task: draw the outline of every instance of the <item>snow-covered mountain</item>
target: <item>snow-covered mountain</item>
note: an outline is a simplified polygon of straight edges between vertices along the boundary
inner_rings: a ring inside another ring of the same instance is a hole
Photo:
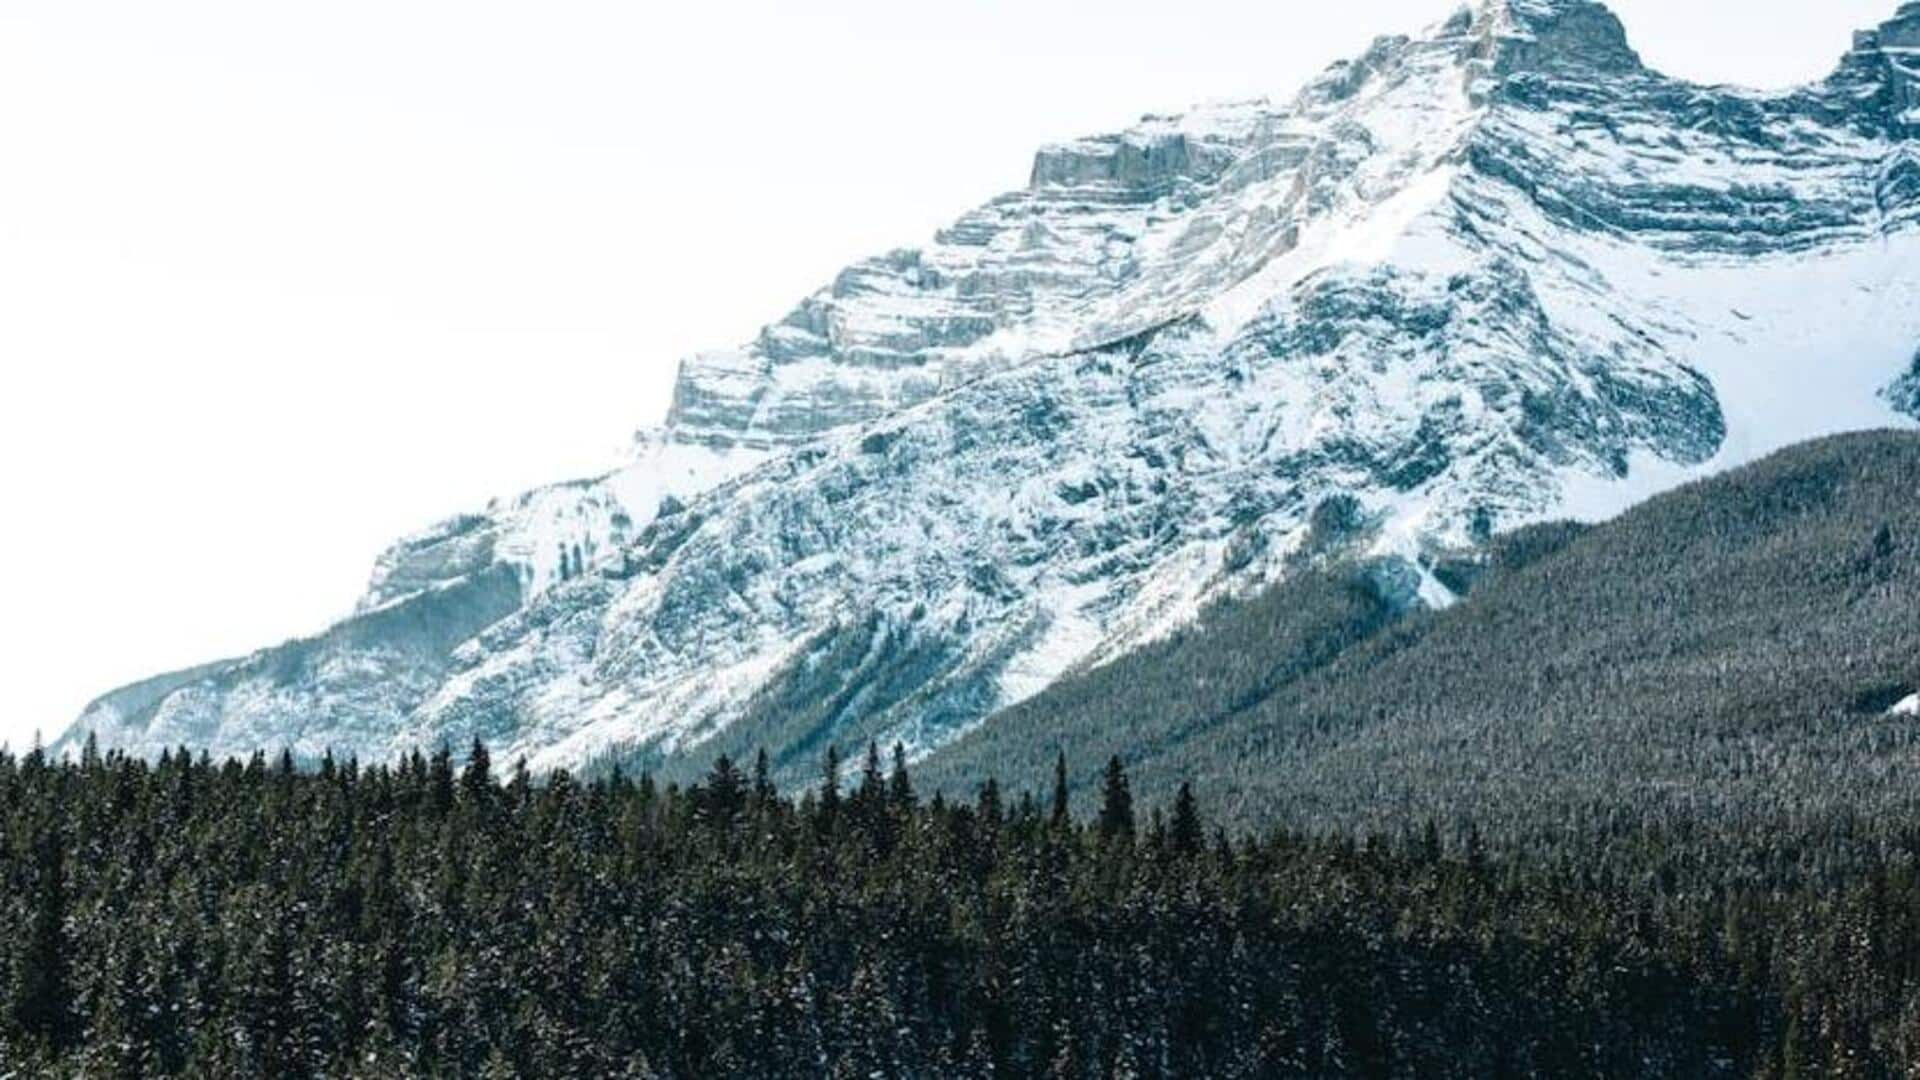
[[[966,214],[927,245],[853,265],[745,346],[684,360],[670,416],[611,474],[528,493],[405,539],[382,557],[357,612],[318,636],[115,691],[91,706],[68,735],[148,754],[180,743],[224,753],[279,747],[372,757],[477,738],[538,768],[575,765],[607,751],[686,755],[729,726],[749,723],[781,755],[871,736],[928,752],[1078,665],[1098,663],[1180,625],[1210,598],[1284,576],[1332,519],[1379,558],[1380,580],[1410,603],[1448,603],[1430,561],[1505,527],[1556,515],[1605,516],[1661,489],[1825,432],[1913,423],[1920,400],[1920,2],[1863,34],[1829,80],[1784,94],[1692,85],[1645,69],[1612,13],[1589,0],[1486,0],[1414,38],[1392,37],[1326,72],[1291,101],[1218,104],[1038,152],[1029,186]]]

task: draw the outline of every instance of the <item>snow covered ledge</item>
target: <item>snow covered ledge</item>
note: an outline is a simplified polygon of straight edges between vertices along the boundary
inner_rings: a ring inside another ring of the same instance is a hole
[[[1920,692],[1908,697],[1892,707],[1889,711],[1889,716],[1920,717]]]

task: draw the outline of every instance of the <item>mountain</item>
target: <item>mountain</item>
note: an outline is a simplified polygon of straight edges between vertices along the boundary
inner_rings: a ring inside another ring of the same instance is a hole
[[[1920,749],[1920,731],[1908,722],[1920,687],[1920,623],[1911,610],[1920,589],[1920,433],[1879,431],[1820,439],[1652,499],[1606,524],[1541,523],[1498,538],[1480,554],[1439,568],[1467,596],[1448,610],[1397,617],[1365,561],[1329,558],[1252,597],[1223,602],[1186,629],[1104,667],[1070,676],[935,754],[916,770],[922,784],[970,798],[980,776],[995,775],[1011,790],[1045,791],[1056,751],[1066,752],[1078,796],[1091,802],[1108,755],[1126,756],[1139,798],[1161,806],[1189,779],[1241,824],[1288,823],[1344,832],[1395,831],[1409,822],[1471,820],[1500,835],[1573,835],[1614,820],[1789,821],[1835,812],[1880,813],[1918,809],[1907,766]]]
[[[1920,168],[1911,140],[1920,119],[1920,3],[1861,36],[1828,80],[1783,94],[1694,85],[1647,70],[1610,11],[1586,0],[1487,0],[1414,37],[1385,37],[1286,101],[1218,104],[1038,152],[1029,185],[965,215],[927,244],[853,265],[746,345],[683,361],[670,414],[613,473],[508,499],[400,542],[382,557],[357,612],[321,635],[107,694],[66,735],[149,755],[180,743],[232,754],[264,746],[375,757],[473,739],[547,769],[614,755],[664,764],[750,741],[768,745],[783,776],[798,776],[823,743],[881,739],[927,755],[1056,682],[1166,638],[1209,604],[1287,579],[1330,522],[1373,558],[1397,610],[1444,607],[1455,597],[1434,568],[1501,531],[1553,517],[1604,518],[1657,492],[1824,433],[1907,424],[1920,412]]]

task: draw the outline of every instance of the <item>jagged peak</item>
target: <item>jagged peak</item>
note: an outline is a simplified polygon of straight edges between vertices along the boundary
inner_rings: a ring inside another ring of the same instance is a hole
[[[1846,56],[1829,84],[1843,90],[1859,110],[1889,134],[1905,137],[1920,129],[1920,0],[1905,0],[1890,18],[1877,26],[1855,32],[1852,50]]]
[[[1892,17],[1884,21],[1877,27],[1860,33],[1865,35],[1872,35],[1885,32],[1905,30],[1912,32],[1920,32],[1920,0],[1905,0],[1899,6]]]
[[[1475,0],[1416,38],[1398,35],[1378,37],[1364,54],[1337,62],[1300,90],[1296,105],[1349,99],[1366,79],[1394,66],[1411,46],[1466,43],[1466,57],[1487,64],[1497,76],[1530,71],[1586,71],[1617,74],[1644,71],[1619,18],[1599,0]],[[1284,107],[1263,99],[1210,103],[1173,116],[1147,116],[1125,131],[1047,144],[1036,152],[1029,180],[1030,189],[1075,188],[1097,184],[1154,196],[1181,178],[1204,179],[1228,160],[1219,148],[1237,144]],[[1920,11],[1920,0],[1909,4]]]
[[[1858,31],[1854,34],[1854,47],[1851,55],[1902,55],[1909,52],[1920,53],[1920,0],[1907,0],[1901,4],[1892,17],[1876,26]]]
[[[1606,5],[1595,0],[1484,0],[1472,10],[1473,24],[1481,30],[1486,49],[1498,73],[1575,68],[1622,73],[1642,70],[1641,58],[1630,46],[1624,25]]]

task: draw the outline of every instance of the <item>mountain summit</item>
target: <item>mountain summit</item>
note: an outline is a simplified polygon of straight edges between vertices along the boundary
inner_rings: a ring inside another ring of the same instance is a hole
[[[1862,116],[1891,137],[1910,137],[1920,122],[1920,3],[1904,3],[1894,18],[1875,29],[1860,32],[1835,81],[1851,94],[1855,109],[1865,106]]]
[[[1655,492],[1827,432],[1912,423],[1920,413],[1920,173],[1910,141],[1920,60],[1920,4],[1864,34],[1829,80],[1781,94],[1694,85],[1646,70],[1608,9],[1584,0],[1494,0],[1330,68],[1291,100],[1213,105],[1039,151],[1028,186],[965,214],[927,244],[854,264],[744,345],[683,361],[669,418],[609,475],[521,494],[399,542],[382,557],[356,614],[317,636],[125,688],[94,702],[67,736],[150,754],[181,743],[225,754],[278,746],[372,757],[474,739],[548,769],[615,753],[672,762],[724,732],[795,770],[828,741],[902,740],[917,754],[937,748],[1071,671],[1102,663],[1182,626],[1208,601],[1280,579],[1334,547],[1370,560],[1379,588],[1403,605],[1450,603],[1433,563],[1508,527],[1557,516],[1605,517]]]
[[[1641,60],[1630,46],[1624,26],[1608,7],[1590,0],[1489,0],[1477,13],[1465,12],[1459,17],[1482,29],[1496,59],[1495,70],[1502,74],[1530,71],[1585,68],[1591,72],[1624,74],[1642,71]]]

